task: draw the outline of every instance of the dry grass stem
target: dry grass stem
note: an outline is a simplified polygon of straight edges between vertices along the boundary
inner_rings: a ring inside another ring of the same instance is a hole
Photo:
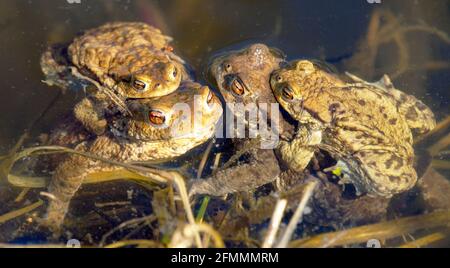
[[[262,245],[263,248],[271,248],[273,245],[275,241],[282,219],[285,209],[287,205],[287,200],[285,199],[281,199],[279,200],[278,200],[273,213],[267,232],[264,241]]]
[[[23,215],[34,210],[42,205],[43,205],[43,201],[41,200],[38,201],[32,204],[17,210],[15,210],[0,216],[0,224],[5,223],[5,222],[13,219]]]
[[[298,224],[301,222],[302,218],[305,208],[313,193],[319,181],[315,180],[310,182],[305,187],[305,191],[287,227],[280,241],[276,247],[279,248],[286,248]]]
[[[322,234],[309,238],[293,241],[288,245],[291,247],[321,247],[327,243],[329,247],[365,243],[371,239],[383,240],[401,236],[402,234],[411,233],[418,230],[427,229],[443,226],[447,226],[450,222],[450,211],[439,211],[424,215],[402,218],[386,222],[357,227],[351,229],[329,233]],[[331,244],[330,241],[334,241]]]

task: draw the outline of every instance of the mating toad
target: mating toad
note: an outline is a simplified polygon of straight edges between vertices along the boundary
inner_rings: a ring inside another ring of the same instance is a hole
[[[240,120],[245,121],[245,133],[252,127],[245,112],[251,110],[258,111],[262,119],[271,122],[270,129],[278,140],[278,136],[294,131],[294,127],[280,115],[278,107],[274,110],[268,108],[273,104],[278,104],[270,88],[270,73],[279,68],[284,59],[284,54],[263,44],[253,44],[241,50],[227,52],[213,59],[208,71],[213,81],[217,86],[225,100],[233,116]],[[222,195],[233,192],[253,190],[262,185],[274,181],[281,172],[281,168],[274,148],[268,149],[262,149],[260,145],[263,141],[259,141],[255,138],[251,138],[247,135],[233,139],[233,145],[238,153],[245,151],[246,161],[234,166],[218,171],[207,179],[194,181],[190,194],[199,194]],[[240,104],[248,109],[232,109],[232,105]],[[234,132],[232,128],[228,133]]]
[[[80,140],[77,144],[73,143],[79,138],[72,133],[66,133],[68,128],[56,130],[52,135],[51,140],[56,141],[60,146],[65,136],[76,137],[67,141],[77,150],[92,154],[109,160],[127,163],[131,162],[169,159],[183,154],[212,137],[215,131],[215,126],[222,114],[222,108],[219,100],[209,88],[192,82],[184,82],[178,90],[168,95],[156,98],[128,100],[126,103],[128,108],[132,111],[133,116],[120,115],[109,119],[107,132],[100,136],[93,135],[86,140]],[[63,159],[57,166],[48,190],[53,197],[50,201],[46,219],[46,224],[54,229],[60,227],[68,210],[69,202],[87,176],[100,172],[114,172],[124,168],[80,155],[70,155]]]
[[[144,98],[157,97],[169,94],[178,88],[182,80],[189,80],[189,75],[181,59],[172,53],[172,49],[169,44],[171,38],[162,34],[160,30],[143,23],[110,23],[87,31],[82,35],[76,38],[68,45],[62,45],[49,48],[41,57],[41,66],[46,78],[46,82],[51,85],[56,85],[64,89],[84,90],[89,92],[88,96],[76,105],[74,112],[77,119],[90,131],[98,135],[102,134],[106,128],[105,113],[114,108],[129,112],[123,101],[128,98]]]
[[[273,73],[271,77],[271,87],[278,101],[289,113],[293,117],[298,120],[304,131],[299,132],[290,150],[301,153],[307,150],[317,147],[329,152],[338,161],[336,166],[344,175],[342,182],[354,184],[358,192],[374,195],[389,196],[409,189],[416,184],[417,174],[413,167],[414,157],[412,130],[422,134],[431,130],[435,125],[434,116],[430,109],[417,99],[393,88],[387,76],[379,83],[369,83],[356,79],[350,83],[345,82],[336,76],[326,71],[314,62],[306,60],[292,61],[288,66]],[[304,162],[304,167],[311,159],[299,157],[292,162]]]
[[[203,180],[194,180],[190,193],[195,194],[223,195],[229,193],[251,191],[264,184],[270,183],[279,178],[276,184],[280,194],[288,194],[293,189],[300,187],[312,179],[312,176],[304,176],[309,172],[313,173],[320,169],[313,164],[310,169],[304,170],[307,164],[314,155],[316,148],[312,146],[298,150],[291,150],[293,144],[303,144],[301,139],[290,140],[295,127],[288,119],[280,113],[274,114],[267,113],[270,121],[279,119],[278,134],[280,134],[279,146],[274,149],[260,149],[259,143],[251,144],[258,139],[248,138],[244,139],[234,138],[233,144],[239,156],[242,150],[246,151],[245,160],[232,166],[224,168]],[[283,54],[262,44],[253,44],[241,50],[227,52],[213,59],[209,72],[213,81],[217,86],[228,105],[235,104],[254,105],[262,110],[265,104],[277,103],[270,86],[270,74],[283,64]],[[389,200],[384,198],[364,196],[354,199],[349,199],[344,196],[340,187],[326,178],[318,177],[316,179],[319,183],[312,199],[309,204],[314,210],[304,218],[311,223],[325,225],[369,222],[382,219],[386,210]],[[233,109],[235,117],[242,119],[246,116]],[[289,168],[300,169],[302,173],[288,170],[283,163],[289,164]],[[289,209],[295,208],[297,201],[288,202]],[[323,160],[324,168],[330,164],[327,160]],[[308,129],[300,126],[299,133]],[[236,221],[242,221],[241,217]],[[309,159],[306,163],[304,159]],[[299,195],[295,195],[296,200]]]

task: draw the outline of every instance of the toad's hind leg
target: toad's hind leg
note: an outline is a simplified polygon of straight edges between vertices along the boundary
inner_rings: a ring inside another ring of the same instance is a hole
[[[104,162],[80,155],[72,154],[65,159],[56,169],[48,189],[51,199],[47,210],[47,214],[43,224],[54,230],[59,230],[63,222],[69,206],[70,201],[80,187],[86,177],[95,173],[115,171],[123,168],[117,166],[113,166]],[[97,156],[109,159],[113,159],[120,151],[120,146],[105,136],[98,137],[92,144],[83,143],[75,148],[77,151],[88,152]]]
[[[71,200],[78,190],[85,179],[89,176],[93,174],[97,177],[101,177],[103,173],[106,176],[112,172],[117,172],[125,168],[114,166],[80,156],[72,156],[58,166],[47,191],[51,194],[51,197],[45,218],[44,219],[44,225],[55,231],[60,230],[68,211]]]
[[[405,157],[400,154],[386,151],[371,150],[369,151],[361,151],[354,154],[354,157],[359,160],[361,166],[357,169],[360,171],[359,177],[366,193],[372,195],[386,196],[388,197],[408,190],[414,186],[417,180],[417,175],[413,167],[413,157]]]
[[[48,190],[51,196],[47,210],[47,213],[44,219],[44,225],[55,231],[59,230],[63,222],[69,206],[70,201],[81,185],[86,174],[85,173],[91,161],[81,156],[74,155],[69,157],[62,163],[58,166],[53,176],[50,184]]]
[[[400,114],[404,117],[410,129],[414,130],[418,134],[424,134],[430,131],[434,128],[436,124],[435,117],[431,109],[422,102],[413,96],[405,93],[395,88],[390,79],[387,75],[384,75],[382,79],[377,83],[386,89],[388,94],[392,96],[396,100],[398,109]]]

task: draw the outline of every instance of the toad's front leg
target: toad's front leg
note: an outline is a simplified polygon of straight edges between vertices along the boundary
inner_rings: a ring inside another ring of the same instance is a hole
[[[107,126],[107,122],[104,116],[104,111],[102,105],[96,103],[92,100],[88,98],[85,98],[78,103],[77,103],[74,109],[74,114],[76,118],[80,121],[87,130],[97,135],[102,135],[105,131]]]
[[[307,126],[302,125],[297,132],[293,140],[291,141],[280,141],[278,148],[278,152],[283,163],[291,169],[299,172],[303,172],[311,160],[313,156],[316,149],[316,145],[320,144],[322,140],[322,131],[318,129],[312,129]]]

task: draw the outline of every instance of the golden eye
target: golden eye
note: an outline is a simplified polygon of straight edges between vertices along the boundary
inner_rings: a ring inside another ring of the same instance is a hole
[[[147,83],[144,82],[140,80],[136,79],[134,79],[132,83],[133,88],[139,91],[145,91],[147,88]]]
[[[244,94],[245,88],[240,79],[236,78],[232,81],[230,88],[231,86],[231,89],[235,94],[240,96]]]
[[[150,111],[149,114],[149,121],[154,124],[156,125],[160,125],[164,124],[166,119],[165,118],[164,114],[158,111]]]
[[[293,92],[290,88],[286,87],[282,89],[282,94],[283,98],[289,101],[294,99]]]
[[[276,81],[278,82],[282,82],[282,77],[279,75],[276,76]]]

